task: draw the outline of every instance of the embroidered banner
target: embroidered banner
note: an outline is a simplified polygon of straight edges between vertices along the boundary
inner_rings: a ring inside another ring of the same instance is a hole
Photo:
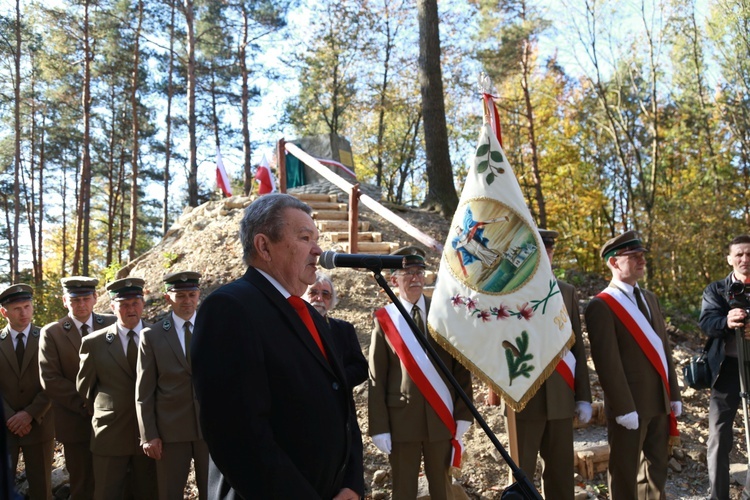
[[[472,163],[444,248],[428,321],[432,335],[477,376],[490,385],[513,410],[520,411],[555,368],[565,352],[574,342],[571,324],[542,242],[511,167],[490,125],[485,123],[480,133],[477,146],[470,159]]]

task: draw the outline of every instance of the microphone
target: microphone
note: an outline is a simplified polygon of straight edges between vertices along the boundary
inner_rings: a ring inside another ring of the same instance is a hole
[[[364,268],[370,270],[395,269],[400,269],[404,268],[405,255],[382,255],[360,254],[352,254],[338,253],[334,251],[323,251],[319,258],[318,264],[326,269],[332,269],[336,267],[357,268]]]

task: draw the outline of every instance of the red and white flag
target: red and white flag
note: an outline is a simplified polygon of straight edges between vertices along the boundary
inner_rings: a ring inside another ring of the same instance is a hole
[[[232,196],[231,184],[229,178],[225,169],[219,147],[217,146],[216,158],[216,162],[217,166],[216,168],[217,186],[221,189],[225,196],[229,197]]]
[[[499,142],[499,125],[493,100],[486,97],[488,122],[481,129],[476,149],[469,153],[470,169],[444,248],[428,318],[431,334],[462,363],[500,395],[513,410],[520,412],[557,366],[574,342],[571,323],[542,241],[512,168]]]
[[[272,174],[269,162],[264,153],[261,162],[258,166],[254,180],[255,179],[259,184],[259,194],[262,195],[275,192],[276,188],[273,174]]]

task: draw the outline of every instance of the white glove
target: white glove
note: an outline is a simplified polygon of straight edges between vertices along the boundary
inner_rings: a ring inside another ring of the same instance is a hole
[[[583,424],[587,424],[591,420],[592,414],[592,407],[591,403],[584,401],[577,401],[576,403],[575,414],[579,422]]]
[[[682,405],[681,401],[671,401],[670,403],[671,409],[674,414],[675,417],[679,417],[681,415],[682,411]]]
[[[456,423],[457,428],[456,429],[456,439],[461,439],[461,438],[466,432],[470,427],[472,424],[472,422],[463,420],[457,420]]]
[[[372,436],[372,440],[376,447],[382,452],[388,455],[391,453],[392,447],[391,433],[383,433]]]
[[[620,425],[630,430],[634,430],[638,429],[639,425],[638,412],[634,411],[627,414],[615,417],[616,422]]]

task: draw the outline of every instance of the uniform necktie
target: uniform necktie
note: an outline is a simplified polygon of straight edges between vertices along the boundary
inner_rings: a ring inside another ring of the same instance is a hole
[[[25,346],[23,341],[24,339],[24,333],[18,333],[17,338],[17,342],[15,351],[19,368],[19,370],[22,366],[23,359],[25,351]]]
[[[127,334],[129,339],[127,346],[127,359],[131,369],[135,372],[136,367],[137,355],[137,349],[135,341],[135,333],[132,329]]]
[[[634,290],[634,294],[636,301],[637,305],[639,309],[650,323],[651,319],[649,312],[642,298],[639,288],[635,286]]]
[[[327,361],[328,358],[321,339],[310,313],[304,301],[299,297],[291,295],[287,299],[300,317],[305,325]]]
[[[416,305],[414,305],[411,311],[411,315],[420,332],[424,335],[425,333],[425,325],[422,316],[420,308]]]
[[[81,327],[81,336],[84,337],[89,333],[89,328],[88,324],[84,323]]]
[[[184,333],[185,353],[186,359],[190,364],[191,358],[190,354],[191,338],[192,340],[191,326],[192,326],[190,321],[186,321],[184,324]]]

